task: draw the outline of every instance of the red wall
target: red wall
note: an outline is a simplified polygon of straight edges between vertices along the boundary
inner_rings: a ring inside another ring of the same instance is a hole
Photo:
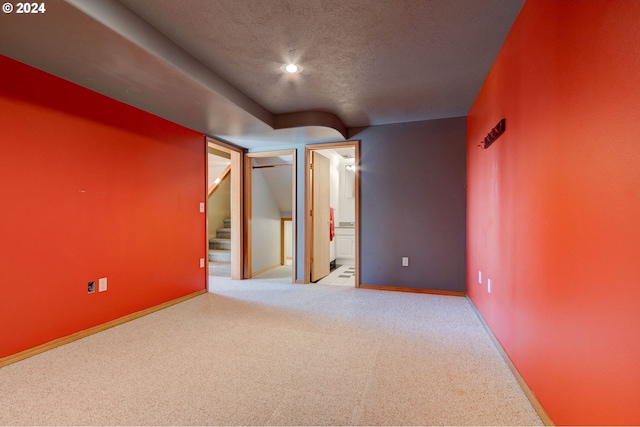
[[[4,57],[0,55],[0,198],[1,255],[0,260],[0,358],[205,288],[207,274],[199,266],[199,259],[206,256],[205,214],[199,213],[199,203],[205,201],[206,187],[205,177],[206,145],[204,136]],[[108,291],[101,293],[87,294],[87,281],[97,281],[101,277],[108,277]]]
[[[569,1],[527,0],[468,116],[468,293],[555,424],[640,424],[640,1]],[[476,146],[503,116],[506,120],[506,132],[486,151]],[[486,278],[491,278],[492,291],[488,294]],[[483,284],[478,284],[478,270],[483,272]]]

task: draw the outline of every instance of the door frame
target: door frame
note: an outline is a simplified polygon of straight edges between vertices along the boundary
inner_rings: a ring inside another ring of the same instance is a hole
[[[292,267],[293,265],[293,260],[295,255],[293,249],[295,246],[293,236],[294,236],[293,221],[293,217],[288,217],[286,218],[281,218],[281,265],[286,265],[286,253],[284,241],[285,241],[285,234],[286,222],[292,222],[291,226],[292,228],[291,232],[292,244]],[[295,269],[293,278],[295,283]],[[293,211],[291,215],[293,216]]]
[[[305,146],[305,172],[304,225],[304,230],[305,234],[304,239],[304,270],[303,283],[307,284],[311,283],[311,271],[310,267],[311,261],[311,250],[312,228],[310,211],[312,206],[311,177],[311,151],[337,148],[354,147],[355,151],[355,200],[355,264],[356,269],[355,276],[355,287],[360,287],[360,225],[360,161],[360,140],[349,140],[351,141],[341,142],[310,144]]]
[[[244,278],[248,279],[252,277],[251,251],[252,253],[251,238],[252,198],[252,159],[269,157],[288,156],[292,156],[292,240],[292,283],[296,283],[297,247],[297,233],[296,229],[297,207],[296,199],[297,183],[296,177],[297,169],[297,164],[296,160],[297,153],[297,149],[286,149],[284,150],[257,152],[246,153],[244,160],[244,213],[243,217],[244,255]]]
[[[230,172],[231,186],[230,215],[231,213],[231,279],[240,281],[243,277],[244,256],[243,247],[243,217],[242,194],[244,170],[244,164],[243,159],[245,151],[237,147],[209,137],[207,137],[207,145],[206,158],[208,163],[208,148],[211,147],[230,154],[231,166]],[[207,289],[209,279],[208,268],[208,255],[207,258]],[[208,226],[207,224],[207,249],[208,247]],[[205,215],[209,214],[205,210]],[[205,206],[208,206],[208,200]]]

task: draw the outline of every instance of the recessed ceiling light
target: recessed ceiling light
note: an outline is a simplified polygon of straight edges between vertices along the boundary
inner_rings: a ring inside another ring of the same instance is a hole
[[[297,74],[301,72],[303,68],[299,65],[292,63],[287,63],[289,64],[284,64],[281,68],[282,71],[289,74]]]

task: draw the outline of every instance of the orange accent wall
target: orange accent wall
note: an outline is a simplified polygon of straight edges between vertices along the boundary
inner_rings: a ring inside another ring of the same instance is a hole
[[[555,424],[640,424],[640,1],[571,1],[527,0],[467,117],[468,158],[468,293]],[[476,147],[503,116],[506,120],[506,131],[487,151]],[[493,285],[490,294],[486,286],[488,277]],[[478,284],[478,271],[482,271],[482,284]]]
[[[199,265],[199,259],[206,257],[206,215],[199,212],[199,203],[206,200],[205,162],[206,143],[203,135],[118,102],[0,55],[0,230],[0,358],[161,303],[204,289],[206,285],[206,272]],[[108,290],[98,294],[97,287],[100,277],[108,277]],[[96,293],[87,294],[88,281],[96,281]]]

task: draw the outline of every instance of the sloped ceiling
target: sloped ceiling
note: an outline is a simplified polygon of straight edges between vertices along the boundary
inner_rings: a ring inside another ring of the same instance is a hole
[[[524,0],[87,0],[47,0],[45,13],[26,16],[13,13],[0,16],[0,53],[211,136],[249,148],[289,144],[345,140],[350,128],[466,115]],[[279,68],[288,61],[299,62],[304,71],[286,77]]]
[[[277,157],[253,158],[253,165],[256,166],[255,172],[261,173],[273,195],[275,203],[282,214],[293,212],[292,195],[293,188],[292,169],[292,156],[285,156],[281,158]]]

